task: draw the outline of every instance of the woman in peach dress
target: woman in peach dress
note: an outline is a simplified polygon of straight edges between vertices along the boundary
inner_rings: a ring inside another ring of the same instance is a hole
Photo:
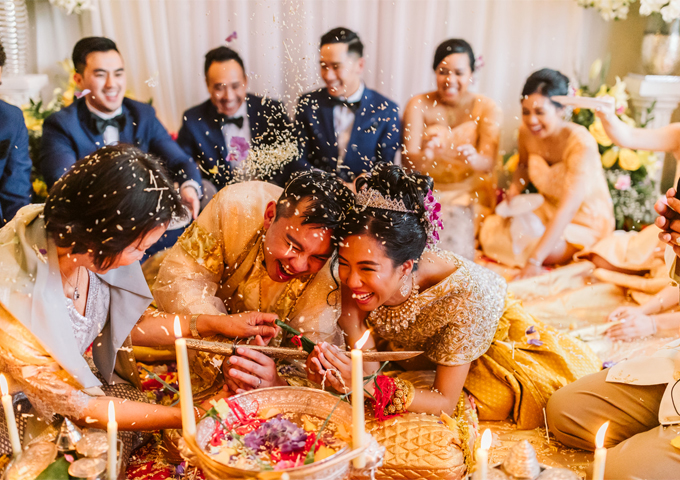
[[[612,202],[604,174],[596,141],[586,128],[563,119],[563,106],[551,100],[552,95],[568,95],[568,79],[556,70],[544,69],[534,73],[527,79],[522,94],[522,123],[519,129],[519,164],[507,193],[510,199],[522,193],[530,181],[544,198],[544,204],[534,211],[545,227],[544,233],[517,251],[510,233],[511,219],[493,215],[486,219],[480,231],[480,241],[484,254],[505,265],[521,267],[520,278],[533,276],[542,273],[542,266],[568,262],[576,252],[592,245],[613,232],[615,223]]]
[[[451,39],[440,44],[435,53],[433,67],[436,74],[437,90],[414,96],[407,104],[404,115],[404,165],[429,175],[434,179],[442,209],[444,228],[441,240],[441,247],[470,259],[474,258],[475,238],[480,220],[492,212],[495,205],[496,180],[494,173],[496,167],[502,113],[493,100],[467,90],[474,78],[475,58],[471,46],[463,39]]]

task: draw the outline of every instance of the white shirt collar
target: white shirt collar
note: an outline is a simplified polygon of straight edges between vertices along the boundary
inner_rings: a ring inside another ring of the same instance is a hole
[[[235,118],[242,117],[245,119],[247,115],[247,103],[245,97],[243,101],[241,104],[238,109],[234,114],[235,115],[228,117],[231,118]]]
[[[361,82],[359,87],[355,93],[350,96],[346,99],[346,102],[351,103],[359,102],[363,97],[365,86],[363,82]]]
[[[108,114],[109,113],[104,113],[91,106],[87,101],[87,98],[85,101],[87,107],[90,112],[105,120],[114,118],[121,114],[123,110],[121,105],[117,110],[112,113]]]

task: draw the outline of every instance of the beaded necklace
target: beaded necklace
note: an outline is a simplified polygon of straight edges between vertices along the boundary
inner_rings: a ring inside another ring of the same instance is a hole
[[[418,294],[419,288],[416,282],[415,275],[412,275],[412,287],[408,298],[401,304],[393,306],[382,305],[369,314],[369,322],[374,325],[378,324],[384,325],[387,331],[393,330],[398,333],[401,329],[405,330],[413,323],[420,312],[420,307],[418,303]]]

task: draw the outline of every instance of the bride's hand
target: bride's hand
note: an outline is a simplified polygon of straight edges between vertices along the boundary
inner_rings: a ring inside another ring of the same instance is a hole
[[[471,144],[465,144],[455,148],[464,161],[474,169],[478,163],[480,156],[478,152],[475,147]]]
[[[610,101],[607,106],[599,107],[593,110],[595,114],[601,121],[608,122],[612,120],[612,119],[616,117],[616,105],[614,97],[607,95],[603,96],[598,99]]]
[[[315,347],[314,354],[309,356],[310,361],[315,367],[316,371],[320,377],[320,384],[325,374],[325,384],[329,385],[339,393],[345,394],[349,392],[351,387],[351,361],[339,348],[324,342]]]

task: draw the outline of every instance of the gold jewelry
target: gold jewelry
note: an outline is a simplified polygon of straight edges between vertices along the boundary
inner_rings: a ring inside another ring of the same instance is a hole
[[[202,337],[198,331],[196,326],[197,318],[202,314],[195,314],[191,316],[190,323],[190,331],[192,335],[195,339],[202,339]]]
[[[403,280],[399,290],[400,294],[404,297],[405,297],[409,294],[409,290],[408,279],[406,275],[401,279]]]
[[[386,408],[386,414],[393,414],[405,412],[412,402],[415,392],[415,388],[411,382],[398,378],[394,378],[395,390],[391,402]]]
[[[370,313],[368,319],[370,324],[379,324],[384,325],[387,331],[393,330],[398,333],[401,329],[405,330],[413,323],[420,312],[420,308],[418,302],[418,292],[419,288],[416,282],[415,275],[412,275],[412,286],[410,295],[401,305],[392,306],[382,305]]]

